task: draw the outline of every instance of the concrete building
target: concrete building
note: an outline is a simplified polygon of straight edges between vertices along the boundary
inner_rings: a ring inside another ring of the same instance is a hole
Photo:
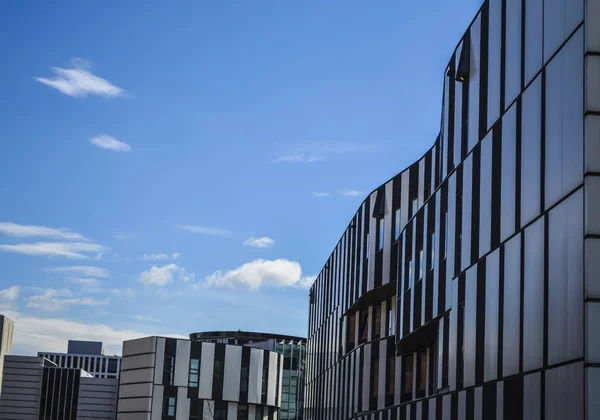
[[[4,357],[12,353],[12,346],[14,326],[14,322],[8,318],[3,315],[0,315],[0,385],[2,382],[4,361]]]
[[[600,107],[600,0],[486,0],[457,46],[443,74],[441,125],[433,145],[421,158],[367,196],[348,225],[310,290],[305,417],[312,419],[380,419],[447,420],[600,419],[600,327]]]
[[[0,419],[9,420],[64,420],[115,419],[118,383],[116,379],[107,379],[95,378],[90,374],[81,369],[75,368],[60,368],[50,361],[41,357],[17,356],[6,356],[4,364],[5,370],[0,397]]]
[[[281,407],[279,413],[280,420],[303,420],[304,388],[304,372],[306,353],[306,339],[294,336],[256,332],[236,331],[215,331],[211,332],[200,332],[190,334],[190,339],[194,341],[210,342],[241,345],[265,349],[283,354],[282,390],[281,395]]]
[[[277,420],[281,401],[283,355],[272,351],[245,346],[158,337],[149,337],[124,342],[117,415],[118,420],[192,420],[196,419],[213,420],[239,419],[244,420]]]
[[[51,361],[60,367],[69,368],[80,368],[91,374],[97,378],[109,378],[118,379],[120,370],[121,360],[120,356],[103,354],[103,343],[99,342],[72,340],[69,340],[67,353],[38,352],[38,357],[43,357]]]

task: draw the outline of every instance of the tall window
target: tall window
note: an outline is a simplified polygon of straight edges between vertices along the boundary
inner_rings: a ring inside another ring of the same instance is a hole
[[[426,391],[427,369],[427,351],[420,351],[417,356],[417,397],[424,397]]]
[[[379,339],[381,336],[380,332],[381,330],[381,304],[378,304],[373,307],[373,330],[372,334],[374,340]]]
[[[424,273],[424,254],[423,249],[420,249],[418,253],[418,262],[419,266],[418,279],[419,280],[423,279]]]
[[[407,261],[407,278],[406,289],[408,289],[412,287],[413,285],[413,263],[412,258]]]
[[[408,355],[403,357],[403,401],[412,400],[413,380],[413,355]]]
[[[370,386],[371,397],[376,397],[378,394],[379,372],[379,361],[374,359],[371,363]]]
[[[395,209],[394,218],[394,239],[397,240],[399,239],[401,230],[401,210],[400,208],[396,210]]]
[[[163,400],[163,416],[171,417],[175,417],[176,405],[176,398],[174,397],[170,397],[166,396]]]
[[[224,401],[218,401],[212,404],[214,404],[214,420],[226,420],[227,418],[227,407],[228,403]]]
[[[365,247],[364,245],[365,253],[365,257],[363,258],[367,259],[369,258],[370,246],[370,235],[367,233],[365,236]]]
[[[189,376],[188,387],[193,388],[198,388],[199,384],[199,360],[197,359],[190,359]]]
[[[392,355],[388,355],[387,360],[386,372],[387,374],[387,383],[386,396],[392,396],[393,398],[395,387],[395,357],[393,353]]]
[[[394,334],[393,327],[393,320],[392,301],[388,299],[387,304],[387,336],[390,336]]]
[[[443,253],[442,258],[446,258],[447,254],[448,234],[449,229],[448,224],[448,213],[447,211],[443,213],[444,229],[444,236]]]
[[[378,240],[378,244],[377,249],[378,251],[383,249],[384,243],[384,218],[379,218],[381,219],[377,219],[377,223],[378,229],[377,227]]]
[[[261,386],[261,395],[262,397],[266,397],[267,393],[268,377],[268,367],[269,365],[267,360],[263,359],[262,383]]]
[[[238,404],[237,411],[237,420],[247,420],[248,418],[248,406],[244,404]]]
[[[170,356],[165,357],[164,374],[163,379],[167,382],[163,385],[173,385],[174,377],[174,361],[175,363],[174,357]]]
[[[243,393],[247,393],[248,389],[249,365],[242,365],[241,369],[240,390]]]
[[[352,313],[354,314],[348,316],[347,318],[348,322],[347,327],[347,351],[349,351],[353,349],[355,345],[356,320],[356,313]]]
[[[435,265],[435,232],[431,232],[429,241],[430,245],[430,262],[431,260],[430,267],[432,269],[434,269]]]
[[[367,341],[368,339],[368,310],[364,310],[360,312],[360,338],[359,343],[363,343]]]
[[[465,306],[463,302],[458,305],[458,314],[457,312],[458,321],[457,342],[458,340],[457,369],[457,387],[463,387],[464,371],[464,320],[465,322],[464,312]]]

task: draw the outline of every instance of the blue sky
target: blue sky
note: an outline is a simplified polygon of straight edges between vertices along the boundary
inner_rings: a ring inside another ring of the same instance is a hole
[[[241,329],[305,335],[307,327],[307,286],[322,266],[365,195],[419,157],[431,146],[439,130],[443,69],[482,1],[377,2],[304,0],[295,2],[183,1],[175,4],[160,2],[3,2],[0,8],[0,50],[3,56],[0,83],[0,310],[16,320],[15,352],[65,351],[67,338],[104,340],[108,351],[119,352],[121,340],[145,334],[186,334],[201,330]]]

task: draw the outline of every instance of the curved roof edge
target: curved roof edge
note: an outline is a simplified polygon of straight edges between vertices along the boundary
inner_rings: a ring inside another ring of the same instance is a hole
[[[244,331],[239,330],[237,331],[210,331],[190,333],[190,340],[199,341],[213,339],[225,339],[230,338],[239,339],[266,340],[271,339],[289,341],[301,341],[305,342],[308,340],[304,337],[301,337],[289,335],[260,332]]]

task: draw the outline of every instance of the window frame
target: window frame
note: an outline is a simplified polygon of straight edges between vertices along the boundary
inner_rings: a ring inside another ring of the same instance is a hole
[[[188,377],[188,388],[199,388],[200,368],[200,359],[190,358],[189,372]],[[196,375],[197,379],[194,383],[192,380],[192,375]],[[196,368],[192,367],[192,363],[195,361],[197,362],[197,366]]]

